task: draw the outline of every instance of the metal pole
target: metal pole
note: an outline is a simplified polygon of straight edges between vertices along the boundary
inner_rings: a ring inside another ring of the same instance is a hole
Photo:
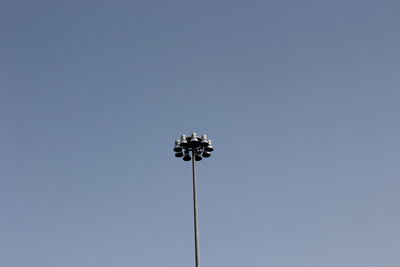
[[[195,251],[195,267],[200,267],[200,262],[199,245],[199,241],[198,212],[197,193],[196,185],[195,166],[195,152],[193,149],[192,154],[192,164],[193,184],[193,192],[194,212],[194,223]]]

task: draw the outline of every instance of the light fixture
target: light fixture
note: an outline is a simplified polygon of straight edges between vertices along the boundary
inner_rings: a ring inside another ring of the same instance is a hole
[[[197,184],[195,172],[195,161],[201,161],[203,157],[208,159],[211,155],[210,151],[211,152],[215,150],[211,144],[211,140],[207,138],[207,135],[203,134],[199,141],[199,139],[196,133],[192,133],[191,137],[187,139],[186,135],[182,135],[180,140],[176,140],[174,148],[176,158],[181,156],[184,161],[192,161],[193,194],[194,215],[195,253],[195,267],[200,267],[199,241],[198,218],[198,212],[197,189],[196,188]]]

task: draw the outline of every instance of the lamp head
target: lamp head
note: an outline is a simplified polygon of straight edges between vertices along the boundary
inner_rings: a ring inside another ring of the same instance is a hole
[[[206,151],[205,149],[202,154],[202,157],[207,158],[209,158],[211,155],[211,153]]]
[[[182,148],[186,148],[188,145],[186,134],[185,136],[184,134],[181,136],[180,145]]]
[[[206,147],[207,146],[209,142],[208,143],[207,135],[203,134],[205,135],[202,135],[201,142],[200,143],[202,147]]]
[[[205,151],[210,152],[214,151],[214,149],[212,145],[210,138],[208,141],[208,145],[205,147]]]
[[[211,152],[214,151],[211,140],[204,134],[200,137],[194,132],[189,136],[184,135],[186,134],[182,134],[180,139],[175,140],[175,144],[173,150],[175,153],[175,157],[181,158],[185,161],[192,161],[190,160],[200,161],[204,158],[208,158],[211,156]]]
[[[199,143],[199,141],[196,133],[192,133],[189,143],[191,147],[197,147]]]
[[[180,144],[180,140],[176,140],[175,143],[174,150],[173,148],[174,152],[181,152],[182,150],[182,148]]]
[[[177,158],[183,157],[183,152],[181,151],[179,151],[175,153],[175,157],[179,157]]]
[[[195,151],[195,160],[197,161],[201,161],[202,159],[201,152],[202,151],[198,149],[198,150]]]
[[[189,150],[187,149],[185,149],[183,159],[185,161],[190,161],[191,159],[191,155],[190,157]]]

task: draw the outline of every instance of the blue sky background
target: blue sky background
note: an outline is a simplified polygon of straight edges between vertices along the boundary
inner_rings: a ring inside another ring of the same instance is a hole
[[[260,267],[398,267],[400,263],[400,183],[399,179],[400,123],[400,5],[398,1],[82,1],[14,1],[2,0],[0,7],[0,267],[156,267],[160,266],[185,267],[194,265],[190,165],[173,157],[172,142],[182,133],[206,133],[213,139],[216,150],[212,158],[198,163],[199,183],[201,250],[203,267]]]

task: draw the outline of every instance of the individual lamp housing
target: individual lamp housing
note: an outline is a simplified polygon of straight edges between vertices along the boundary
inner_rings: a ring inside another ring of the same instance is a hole
[[[199,140],[196,133],[192,133],[191,138],[189,143],[192,148],[196,148],[199,144]]]
[[[190,161],[191,160],[191,156],[190,156],[188,148],[187,150],[186,148],[184,153],[183,160],[186,161]]]
[[[202,159],[201,153],[201,149],[196,149],[195,154],[195,160],[197,161],[201,161]]]
[[[206,147],[209,143],[208,138],[207,140],[207,135],[203,134],[205,135],[202,135],[201,141],[200,143],[202,147]]]
[[[182,151],[177,152],[175,153],[175,157],[179,157],[177,158],[183,157],[183,155]]]
[[[211,153],[204,150],[202,154],[202,157],[207,158],[209,158],[211,155]]]
[[[201,161],[202,160],[202,156],[198,154],[195,155],[195,160],[197,161]]]
[[[209,138],[208,143],[209,144],[205,147],[205,151],[210,152],[214,151],[214,148],[213,148],[211,140]]]
[[[176,157],[181,158],[185,161],[191,161],[192,159],[196,161],[200,161],[204,158],[208,158],[211,156],[211,152],[215,150],[214,149],[211,143],[211,140],[204,134],[199,137],[196,133],[192,133],[189,138],[183,134],[180,139],[175,141],[175,145],[173,149]]]
[[[186,135],[182,135],[181,138],[180,142],[180,146],[183,148],[185,148],[189,145],[188,144]]]
[[[182,150],[182,148],[180,144],[180,140],[176,140],[175,143],[175,145],[173,151],[176,152],[181,152]]]

